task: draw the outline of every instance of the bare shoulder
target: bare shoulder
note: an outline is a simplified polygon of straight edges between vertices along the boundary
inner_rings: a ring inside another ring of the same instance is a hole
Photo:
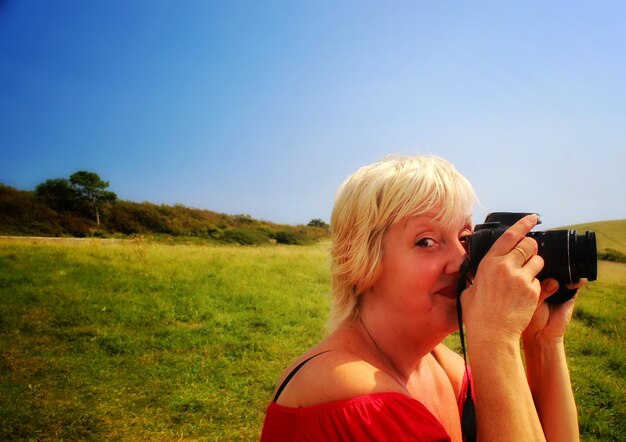
[[[277,401],[278,404],[289,407],[304,407],[353,398],[364,395],[389,391],[396,391],[403,392],[402,388],[389,376],[353,353],[343,350],[332,350],[319,355],[308,361],[293,377],[285,387]],[[311,355],[305,355],[299,359],[284,373],[280,382],[301,362]]]
[[[457,397],[460,393],[463,381],[465,367],[463,358],[458,354],[443,344],[439,344],[433,351],[433,355],[446,374],[450,381]]]

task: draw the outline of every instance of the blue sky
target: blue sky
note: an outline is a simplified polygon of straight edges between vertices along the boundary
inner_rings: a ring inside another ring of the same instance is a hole
[[[626,3],[619,1],[309,1],[9,0],[0,3],[0,182],[28,191],[46,179],[65,177],[80,169],[98,173],[121,199],[187,206],[293,224],[305,223],[314,218],[329,219],[336,188],[355,169],[389,154],[431,153],[447,158],[474,184],[481,202],[474,221],[490,211],[535,211],[541,213],[546,227],[626,217]]]

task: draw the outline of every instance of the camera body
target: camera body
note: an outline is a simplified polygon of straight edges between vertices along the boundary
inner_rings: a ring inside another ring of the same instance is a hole
[[[590,231],[580,234],[573,230],[549,230],[529,232],[527,236],[535,239],[538,245],[538,255],[544,259],[544,268],[536,277],[540,280],[554,277],[559,283],[559,290],[547,300],[552,303],[562,303],[574,296],[576,290],[567,289],[565,285],[579,282],[582,277],[592,281],[597,279],[597,254],[595,233]],[[468,256],[471,270],[476,273],[479,263],[498,238],[513,224],[530,213],[496,212],[488,215],[483,224],[476,225],[469,241],[468,250]]]

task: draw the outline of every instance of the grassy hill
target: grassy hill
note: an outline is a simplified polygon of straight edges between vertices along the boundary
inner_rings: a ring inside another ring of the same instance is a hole
[[[616,250],[626,255],[626,219],[622,220],[617,220],[594,222],[563,227],[580,231],[594,231],[596,236],[598,251],[604,251],[608,249]]]
[[[299,354],[323,335],[328,306],[329,279],[327,242],[304,247],[270,246],[260,247],[177,245],[138,241],[0,239],[0,440],[67,440],[192,441],[257,440],[266,408],[279,373]],[[623,319],[626,303],[626,263],[600,261],[599,279],[581,290],[566,342],[583,441],[626,441],[626,377],[626,323]]]
[[[186,207],[180,204],[173,205],[159,205],[148,202],[141,203],[119,200],[105,204],[100,208],[102,224],[97,224],[90,207],[82,201],[74,200],[70,203],[43,198],[34,192],[18,190],[0,183],[0,235],[60,237],[95,237],[106,238],[133,237],[154,238],[162,240],[182,242],[197,242],[221,244],[260,245],[273,243],[288,244],[309,244],[328,237],[327,225],[320,219],[312,220],[306,225],[285,225],[255,219],[246,214],[230,215],[207,210]]]
[[[279,373],[300,353],[323,336],[328,307],[329,277],[328,244],[324,242],[304,247],[269,246],[255,247],[193,245],[141,241],[103,241],[96,239],[80,241],[0,238],[0,440],[70,440],[189,441],[258,440],[264,413]],[[567,338],[568,358],[578,407],[582,441],[626,441],[626,321],[626,263],[600,261],[598,279],[581,290]],[[626,231],[609,222],[575,227],[580,230],[591,228],[613,248],[624,243]]]

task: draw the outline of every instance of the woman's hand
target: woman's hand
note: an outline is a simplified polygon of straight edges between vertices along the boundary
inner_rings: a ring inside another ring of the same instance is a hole
[[[537,215],[530,215],[521,219],[502,234],[480,262],[472,286],[463,291],[461,297],[464,321],[467,329],[467,347],[470,354],[475,397],[478,429],[483,440],[511,440],[546,441],[533,399],[520,352],[519,339],[534,315],[542,292],[540,282],[535,278],[543,267],[543,259],[537,255],[537,241],[525,235],[537,224]]]
[[[558,290],[559,286],[558,282],[552,278],[548,278],[541,282],[541,288],[540,301],[534,314],[528,326],[523,333],[523,338],[526,344],[532,338],[538,338],[555,340],[559,340],[563,338],[565,331],[572,317],[573,309],[576,296],[562,304],[552,304],[544,301]],[[578,289],[585,285],[586,281],[580,281],[579,283],[567,285],[567,289]]]
[[[472,285],[462,293],[464,320],[468,330],[468,338],[482,342],[491,342],[502,339],[509,340],[519,340],[522,333],[527,327],[537,308],[542,290],[539,282],[536,277],[543,267],[543,259],[537,255],[538,247],[536,241],[526,235],[537,223],[537,215],[528,215],[517,222],[501,235],[480,263]]]

